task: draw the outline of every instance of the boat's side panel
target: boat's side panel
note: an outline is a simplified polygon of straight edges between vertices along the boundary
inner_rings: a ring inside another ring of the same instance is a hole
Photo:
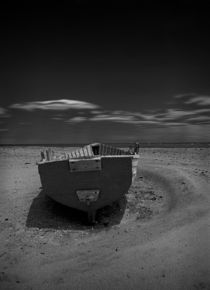
[[[54,162],[39,164],[39,171],[42,184],[45,193],[55,200],[65,205],[86,211],[90,211],[90,208],[94,210],[109,204],[118,199],[128,191],[132,181],[132,157],[128,156],[120,158],[106,157],[101,157],[101,170],[93,171],[89,171],[71,172],[69,168],[69,161],[65,160]],[[97,201],[91,203],[89,206],[84,202],[80,202],[76,194],[76,190],[86,190],[88,189],[99,189],[100,191],[99,197]]]

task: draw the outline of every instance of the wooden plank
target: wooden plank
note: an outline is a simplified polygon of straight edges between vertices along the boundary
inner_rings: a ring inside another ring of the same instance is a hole
[[[115,148],[113,146],[111,150],[111,155],[115,155]]]
[[[85,157],[88,158],[89,156],[88,157],[88,152],[86,147],[83,148],[83,149]]]
[[[110,155],[111,155],[111,151],[112,147],[110,146],[108,146],[108,149],[107,154]]]
[[[86,159],[87,157],[87,155],[85,151],[85,148],[82,148],[83,155]]]
[[[82,151],[82,149],[79,149],[77,152],[79,158],[83,157],[84,155]]]
[[[89,157],[93,156],[93,154],[92,149],[90,145],[89,145],[85,148],[87,148],[88,154]]]

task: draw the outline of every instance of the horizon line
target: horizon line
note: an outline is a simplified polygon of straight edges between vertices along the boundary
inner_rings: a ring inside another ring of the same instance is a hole
[[[0,143],[0,147],[7,146],[11,147],[14,146],[41,146],[48,147],[46,146],[53,147],[57,147],[55,146],[62,147],[73,147],[84,146],[95,142],[80,142],[76,143]],[[204,145],[201,147],[206,147],[206,144],[209,148],[210,146],[210,141],[198,142],[199,141],[191,142],[153,142],[147,141],[141,142],[135,141],[138,142],[140,146],[147,146],[151,147],[153,145],[159,145],[163,146],[167,145],[172,146],[173,144],[173,148],[176,145],[189,145],[193,146],[198,145]],[[133,144],[136,142],[96,142],[98,143],[102,143],[116,145],[126,145],[128,146]]]

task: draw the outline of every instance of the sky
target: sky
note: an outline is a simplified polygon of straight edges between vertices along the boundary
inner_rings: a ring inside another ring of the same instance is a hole
[[[0,98],[0,144],[86,143],[95,142],[132,142],[138,140],[142,142],[210,142],[210,20],[209,16],[210,4],[200,1],[193,5],[190,1],[172,2],[166,6],[143,4],[138,7],[133,3],[119,6],[109,5],[102,1],[100,5],[90,4],[85,1],[72,1],[71,7],[64,4],[52,5],[53,10],[44,10],[39,7],[18,9],[2,10],[1,15]]]

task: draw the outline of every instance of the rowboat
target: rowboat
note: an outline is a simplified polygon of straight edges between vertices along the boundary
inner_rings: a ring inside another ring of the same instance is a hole
[[[97,210],[118,200],[126,194],[136,176],[137,168],[139,157],[137,145],[133,150],[126,151],[115,147],[99,143],[93,143],[71,152],[60,155],[57,157],[51,149],[46,150],[46,153],[41,151],[41,161],[38,162],[38,170],[43,190],[48,196],[57,202],[70,207],[87,212],[89,221],[94,222],[95,216]]]

